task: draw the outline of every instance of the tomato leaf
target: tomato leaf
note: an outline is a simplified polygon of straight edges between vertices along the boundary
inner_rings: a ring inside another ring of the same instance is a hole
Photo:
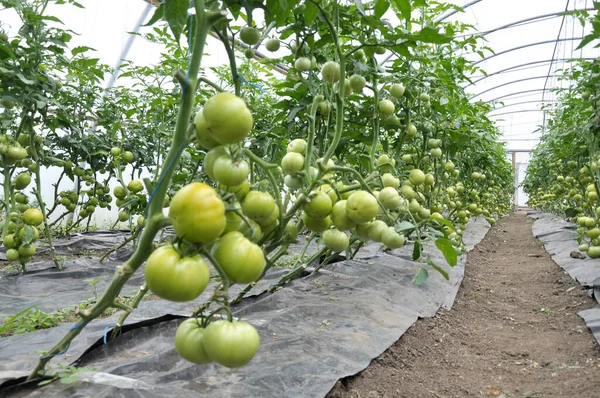
[[[419,286],[423,284],[425,282],[429,275],[427,269],[423,268],[421,268],[415,276],[412,282],[414,285]]]
[[[306,3],[304,15],[306,25],[312,25],[315,20],[316,16],[318,15],[319,11],[318,7],[313,3],[309,1],[309,2]]]
[[[163,18],[164,14],[164,9],[165,3],[161,3],[156,9],[152,17],[151,18],[144,26],[150,26],[154,24]]]
[[[411,5],[409,0],[394,0],[394,3],[402,15],[406,20],[410,20],[411,16]]]
[[[164,18],[167,22],[177,42],[179,43],[180,36],[187,21],[188,17],[188,12],[189,0],[165,0],[164,5]]]
[[[374,10],[374,16],[378,19],[382,17],[389,8],[390,4],[389,4],[388,0],[377,0],[375,1]]]
[[[435,242],[436,247],[441,251],[449,265],[454,267],[457,263],[457,257],[458,259],[457,253],[451,242],[446,238],[438,238]]]
[[[354,0],[355,6],[356,4],[357,9],[362,16],[366,16],[364,7],[361,1],[362,0]]]
[[[418,241],[414,243],[413,256],[413,260],[416,260],[420,258],[421,257],[422,249],[422,244]]]
[[[452,41],[452,37],[441,34],[439,32],[437,29],[430,27],[426,27],[413,36],[414,39],[423,42],[437,44],[441,44],[448,43]]]
[[[33,242],[35,236],[35,232],[33,228],[31,226],[27,225],[25,225],[24,229],[24,233],[23,242],[27,244],[29,244],[32,242]]]
[[[429,258],[427,260],[427,264],[428,264],[437,271],[447,280],[449,280],[449,276],[448,272],[436,264]]]

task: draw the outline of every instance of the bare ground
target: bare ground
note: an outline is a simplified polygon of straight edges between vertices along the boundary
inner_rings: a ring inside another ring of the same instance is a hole
[[[429,397],[436,398],[499,397],[539,398],[556,397],[600,397],[600,349],[591,333],[576,312],[595,306],[595,301],[551,259],[539,241],[533,237],[531,230],[533,221],[520,212],[505,218],[489,231],[485,238],[468,256],[465,277],[453,308],[449,311],[442,310],[433,318],[418,320],[406,334],[359,375],[339,381],[327,398]]]

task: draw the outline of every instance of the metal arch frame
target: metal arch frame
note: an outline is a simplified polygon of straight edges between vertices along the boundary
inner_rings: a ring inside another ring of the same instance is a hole
[[[516,92],[504,95],[487,101],[483,101],[484,103],[488,103],[496,101],[503,98],[509,97],[515,95],[534,92],[550,91],[552,89],[532,89],[530,90],[526,90],[518,92]]]
[[[509,112],[505,112],[496,114],[491,114],[493,115],[488,114],[488,117],[494,117],[509,114],[521,113],[538,112],[543,112],[543,110],[537,109],[528,109],[526,110],[522,110]]]
[[[532,101],[523,101],[506,105],[503,105],[489,112],[493,112],[493,111],[502,109],[514,106],[531,103],[555,103],[559,101],[553,100],[534,100]]]
[[[518,65],[517,65],[494,72],[480,78],[472,82],[465,86],[465,88],[475,84],[490,77],[503,73],[511,71],[515,69],[532,65],[541,64],[552,62],[561,62],[577,60],[594,60],[597,58],[587,58],[573,57],[571,58],[560,58],[556,59],[556,58],[546,60],[538,61],[534,61]]]
[[[459,12],[462,12],[459,10],[453,10],[447,14],[442,16],[438,18],[435,22],[440,22],[445,20],[446,19]],[[468,8],[482,1],[483,0],[474,0],[469,3],[458,7],[461,7],[463,11]]]
[[[470,98],[474,98],[479,96],[483,94],[501,87],[507,86],[508,85],[526,81],[540,79],[546,79],[550,77],[560,77],[563,75],[544,75],[542,76],[538,76],[521,79],[515,80],[508,82],[495,86],[476,94],[472,97]]]
[[[557,40],[548,40],[536,42],[514,47],[497,53],[493,54],[478,61],[472,64],[476,65],[483,62],[501,55],[522,49],[540,45],[554,43],[558,41],[568,41],[583,40],[583,37],[573,37],[569,38],[564,38]]]
[[[540,20],[549,19],[561,16],[564,16],[568,13],[565,11],[553,12],[555,13],[546,14],[528,18],[510,23],[484,32],[459,35],[455,36],[455,38],[465,37],[472,36],[485,36],[492,33],[509,28],[521,25],[530,22],[539,22]],[[571,11],[593,11],[597,10],[593,7],[587,7],[589,8],[575,9]]]

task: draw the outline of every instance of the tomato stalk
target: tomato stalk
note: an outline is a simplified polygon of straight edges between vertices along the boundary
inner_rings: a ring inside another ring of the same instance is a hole
[[[143,284],[140,288],[133,301],[131,305],[131,311],[124,311],[119,318],[112,331],[111,335],[111,339],[117,337],[121,330],[121,328],[125,321],[132,311],[137,308],[149,290],[146,284]]]
[[[373,118],[373,138],[370,153],[370,171],[375,170],[375,154],[377,149],[379,136],[379,114],[378,107],[379,99],[378,78],[375,59],[372,57],[372,63],[375,70],[372,80],[374,97],[373,101],[374,105]]]
[[[229,307],[229,297],[228,290],[230,286],[230,282],[228,277],[226,273],[220,264],[212,254],[209,250],[203,250],[203,255],[207,257],[213,266],[217,271],[221,279],[221,287],[219,290],[223,299],[223,306],[211,314],[211,316],[215,313],[220,311],[221,309],[225,309],[228,315],[228,320],[232,322],[232,316],[231,311]]]
[[[51,359],[67,348],[72,340],[80,333],[87,324],[100,315],[109,307],[122,307],[115,303],[115,299],[119,294],[127,281],[144,262],[153,250],[153,240],[155,236],[161,229],[170,224],[170,220],[164,217],[162,210],[165,196],[180,153],[180,147],[186,143],[188,127],[196,92],[198,75],[204,47],[209,30],[215,22],[225,17],[225,13],[221,11],[214,11],[206,12],[204,8],[204,0],[194,0],[196,32],[194,38],[194,45],[188,70],[189,82],[186,78],[183,82],[182,96],[174,135],[171,147],[166,158],[153,196],[150,202],[146,228],[143,231],[138,247],[129,260],[117,268],[113,279],[102,296],[92,308],[80,311],[81,320],[52,348],[45,355],[41,357],[37,365],[27,379],[36,378]]]
[[[332,251],[325,247],[311,255],[308,259],[307,259],[301,263],[301,265],[294,268],[289,272],[283,276],[267,290],[270,293],[272,293],[280,287],[288,283],[292,280],[297,278],[308,266],[318,259],[323,255]]]
[[[4,181],[3,185],[4,191],[5,220],[2,231],[2,239],[4,239],[8,233],[9,217],[11,206],[10,200],[11,196],[10,181],[10,170],[8,166],[7,168],[6,161],[6,156],[3,156],[3,161],[4,167],[3,171],[4,175]]]

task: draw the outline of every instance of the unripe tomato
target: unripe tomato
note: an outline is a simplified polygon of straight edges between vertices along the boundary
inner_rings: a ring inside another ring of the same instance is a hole
[[[391,159],[387,154],[383,154],[378,158],[377,162],[377,166],[384,172],[389,172],[393,171],[394,167],[395,167],[396,163],[395,159]]]
[[[442,149],[440,148],[433,148],[432,150],[431,148],[430,155],[434,158],[441,158],[442,156]]]
[[[430,210],[426,208],[423,207],[419,210],[418,214],[420,218],[424,220],[429,218],[431,214]]]
[[[260,226],[263,227],[263,232],[264,232],[268,229],[270,229],[266,227],[271,226],[278,221],[280,213],[279,210],[278,206],[275,206],[272,213],[271,214],[267,219],[257,221]]]
[[[378,108],[381,113],[385,116],[389,116],[393,114],[395,110],[395,108],[394,104],[390,100],[384,99],[379,102]]]
[[[195,255],[191,257],[182,257],[176,249],[172,245],[167,245],[158,248],[149,255],[144,271],[147,287],[156,295],[164,299],[176,302],[185,302],[193,300],[199,296],[205,289],[208,284],[210,273],[208,266],[204,260],[200,255]]]
[[[378,205],[377,201],[373,195],[366,191],[355,191],[347,200],[346,207],[346,213],[349,218],[357,223],[365,223],[373,219],[377,215],[378,209]]]
[[[407,126],[406,131],[407,135],[409,138],[413,138],[416,136],[417,130],[416,126],[414,124],[410,123]]]
[[[320,103],[319,102],[318,108],[319,114],[323,116],[328,116],[331,110],[331,104],[328,102],[330,101],[324,101]]]
[[[256,221],[264,221],[270,217],[277,206],[273,197],[269,193],[258,191],[251,191],[246,196],[242,204],[242,212],[248,217]]]
[[[12,249],[8,249],[6,253],[6,257],[7,261],[15,261],[19,259],[19,252],[17,249],[11,248]]]
[[[278,39],[272,38],[268,40],[267,40],[265,44],[266,49],[271,52],[275,52],[279,50],[280,48],[280,42]]]
[[[351,219],[347,216],[346,210],[346,206],[347,200],[342,200],[335,203],[332,209],[331,214],[331,219],[335,227],[341,230],[348,230],[352,228],[356,225],[356,222]]]
[[[344,88],[343,97],[347,97],[351,95],[352,94],[352,90],[348,79],[345,79],[344,82]],[[334,90],[337,94],[339,92],[339,82],[334,84]]]
[[[244,55],[247,59],[251,59],[255,57],[255,52],[252,48],[248,48],[244,51]]]
[[[143,191],[144,187],[142,182],[138,180],[133,180],[129,182],[127,188],[128,190],[134,193],[137,193]]]
[[[287,152],[290,153],[295,153],[304,154],[306,151],[307,146],[307,142],[303,139],[293,139],[287,146]]]
[[[32,245],[28,244],[24,244],[26,245],[21,245],[18,250],[19,256],[26,257],[30,257],[34,255],[36,251],[36,247]],[[8,256],[8,251],[7,253],[7,258]]]
[[[134,154],[132,152],[128,151],[126,151],[125,153],[124,151],[122,158],[125,163],[129,163],[133,162],[134,158]]]
[[[355,74],[349,78],[349,83],[352,90],[358,92],[362,91],[366,85],[366,80],[363,76]]]
[[[17,190],[21,190],[27,187],[31,182],[31,176],[28,172],[24,172],[19,174],[16,178],[14,182],[15,187]]]
[[[299,57],[295,62],[295,67],[298,72],[302,72],[309,71],[311,68],[311,61],[309,58],[305,57]]]
[[[377,242],[381,242],[382,240],[383,231],[385,231],[388,227],[386,223],[380,220],[375,220],[369,224],[367,232],[368,236],[369,239],[374,241]]]
[[[421,210],[421,206],[417,200],[415,199],[411,199],[409,203],[409,211],[414,214],[417,213]]]
[[[400,184],[400,180],[389,173],[385,173],[385,174],[381,176],[381,179],[384,187],[391,187],[397,189],[399,188]]]
[[[405,239],[404,235],[397,233],[393,227],[387,227],[382,233],[382,243],[387,247],[392,249],[396,249],[401,247],[405,244]]]
[[[214,140],[222,144],[227,144],[239,142],[246,138],[253,126],[253,118],[251,113],[243,99],[231,93],[226,92],[222,92],[209,99],[205,104],[202,112],[205,120],[207,130]]]
[[[225,207],[222,201],[215,190],[206,184],[195,182],[183,187],[176,193],[171,201],[169,212],[169,216],[173,222],[173,227],[177,235],[191,242],[198,243],[208,242],[213,240],[220,236],[226,226]]]
[[[340,78],[340,65],[336,62],[332,61],[328,61],[322,66],[321,71],[322,79],[330,83],[336,83]]]
[[[223,269],[227,276],[232,282],[239,283],[250,283],[259,279],[263,272],[266,263],[263,251],[259,246],[249,240],[241,232],[233,231],[226,234],[219,239],[213,249],[213,256]]]
[[[435,183],[435,179],[434,175],[430,174],[426,174],[424,184],[427,186],[433,186]]]
[[[334,228],[335,229],[329,229],[323,232],[323,239],[325,246],[335,252],[340,252],[346,250],[349,244],[349,239],[346,233]]]
[[[196,139],[198,144],[204,149],[209,150],[219,145],[220,145],[210,134],[206,126],[206,122],[203,115],[203,111],[201,108],[196,114],[194,119],[195,131]]]
[[[239,34],[240,40],[246,44],[250,45],[254,45],[256,44],[260,41],[261,35],[259,30],[253,27],[249,26],[245,26],[243,27],[242,27]]]
[[[129,213],[126,211],[123,210],[118,213],[118,220],[121,222],[125,222],[129,220]]]
[[[299,153],[293,152],[288,152],[283,158],[281,162],[281,166],[284,173],[291,175],[295,175],[299,171],[303,170],[304,166],[304,162],[305,160],[303,155]]]
[[[243,321],[231,322],[224,320],[218,320],[209,324],[205,331],[203,339],[205,349],[209,357],[215,362],[221,365],[231,368],[235,368],[240,367],[248,363],[255,356],[260,344],[260,336],[253,326]]]
[[[24,148],[17,146],[9,146],[6,155],[9,158],[16,161],[21,160],[27,157],[27,150]]]
[[[286,242],[294,242],[297,240],[298,232],[296,225],[291,222],[287,222],[289,223],[285,226],[283,237],[283,241]]]
[[[389,91],[391,96],[398,98],[402,97],[405,91],[404,85],[397,83],[391,86]]]
[[[303,213],[303,223],[310,231],[315,232],[323,232],[329,228],[332,224],[331,217],[326,217],[322,219],[314,219]]]
[[[444,168],[445,170],[450,172],[453,171],[454,171],[455,167],[452,161],[447,161],[446,163],[445,161]]]
[[[3,241],[3,245],[8,249],[13,248],[17,246],[17,241],[14,234],[7,234],[4,239]]]
[[[385,209],[392,210],[396,209],[401,206],[402,201],[397,190],[397,189],[390,187],[386,187],[381,190],[378,197],[379,200]]]
[[[293,190],[295,190],[299,189],[303,187],[303,183],[302,179],[288,175],[287,174],[284,178],[284,182],[287,187]]]
[[[409,175],[409,181],[413,186],[417,186],[425,183],[425,175],[423,171],[419,169],[412,169]]]
[[[114,196],[118,199],[124,199],[127,195],[127,191],[123,187],[119,185],[114,188],[113,191]],[[73,202],[73,200],[70,201]]]
[[[242,201],[243,199],[250,190],[250,185],[248,181],[249,180],[244,180],[241,184],[234,186],[230,186],[220,185],[219,188],[220,190],[234,194],[237,200]]]
[[[190,318],[181,323],[178,328],[175,337],[175,348],[181,357],[193,363],[200,364],[206,364],[212,362],[212,360],[208,355],[204,347],[204,341],[205,329],[201,327],[198,319]]]
[[[110,151],[112,156],[115,157],[119,156],[121,153],[121,149],[118,147],[112,147]]]
[[[316,219],[322,219],[326,217],[330,214],[333,205],[331,199],[326,193],[317,191],[310,194],[308,200],[303,207],[305,213],[310,217]]]
[[[40,225],[43,221],[43,215],[41,211],[37,209],[31,208],[25,211],[23,215],[23,219],[26,224],[35,226]]]
[[[375,53],[380,55],[385,54],[386,50],[386,48],[382,46],[377,46],[375,49]]]
[[[421,93],[419,97],[420,101],[423,102],[428,103],[430,100],[430,98],[429,94],[425,93]]]
[[[600,246],[590,246],[588,249],[587,254],[590,258],[600,258]],[[8,251],[7,253],[7,260],[8,258]]]
[[[220,156],[215,162],[213,166],[213,172],[215,181],[226,186],[237,186],[246,181],[250,172],[250,168],[248,164],[245,160],[234,161],[228,156]]]

